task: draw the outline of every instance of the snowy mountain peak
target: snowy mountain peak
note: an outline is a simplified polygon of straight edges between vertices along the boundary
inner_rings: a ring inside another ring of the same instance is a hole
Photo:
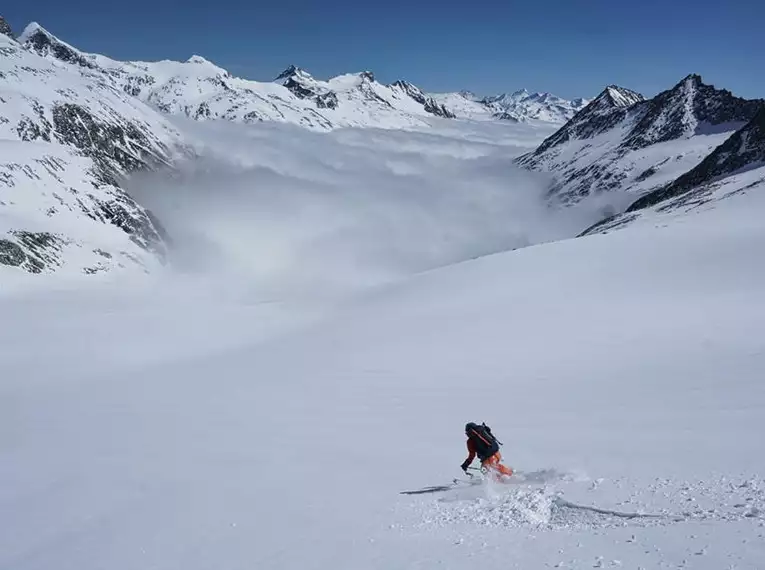
[[[185,63],[196,67],[200,76],[216,76],[220,78],[231,78],[231,74],[225,69],[217,65],[203,57],[198,55],[192,55]]]
[[[444,105],[438,102],[434,98],[425,95],[421,89],[407,81],[403,80],[398,80],[389,87],[392,89],[400,89],[407,96],[419,104],[422,105],[426,112],[445,118],[456,118],[454,112],[449,109]]]
[[[95,68],[96,66],[77,49],[56,37],[36,22],[32,22],[25,29],[17,40],[28,49],[43,57],[50,57],[59,60],[63,62],[88,68]]]
[[[39,23],[32,21],[34,22],[30,22],[22,32],[18,38],[21,43],[26,42],[28,38],[38,33],[49,36],[53,38],[54,36],[48,32],[39,24]]]
[[[197,55],[192,55],[187,61],[187,63],[200,64],[205,64],[214,65],[213,63],[201,56]]]
[[[682,138],[689,138],[697,134],[710,134],[724,130],[736,130],[753,118],[763,100],[748,100],[734,96],[730,91],[718,88],[703,83],[701,76],[691,73],[672,88],[659,94],[648,102],[646,110],[634,128],[629,139],[623,144],[630,148],[641,148],[651,144]]]
[[[290,65],[283,71],[273,80],[276,82],[282,82],[291,78],[295,77],[310,78],[310,74],[301,68],[294,65]]]
[[[697,188],[701,188],[722,178],[765,166],[765,104],[762,104],[753,118],[745,125],[719,146],[697,166],[681,176],[671,183],[645,195],[630,206],[629,212],[636,211],[685,194]]]
[[[453,93],[442,93],[429,95],[440,104],[452,110],[458,117],[483,120],[499,120],[515,122],[523,122],[536,121],[557,124],[563,124],[588,104],[589,100],[581,98],[569,101],[547,92],[530,92],[526,89],[521,89],[514,92],[481,97],[470,91],[461,91]]]
[[[670,89],[646,101],[637,93],[612,85],[608,86],[593,102],[575,116],[534,151],[517,159],[520,164],[532,169],[553,171],[558,175],[549,193],[566,202],[573,203],[593,193],[608,191],[632,192],[639,199],[636,208],[654,204],[669,197],[677,196],[719,175],[725,175],[760,160],[761,147],[756,142],[749,148],[748,141],[758,139],[757,117],[765,101],[743,99],[704,83],[699,75],[691,73]],[[722,151],[718,155],[714,149],[721,145]],[[677,178],[688,171],[689,178]],[[745,125],[752,127],[735,133]],[[701,163],[700,170],[693,170]]]
[[[698,87],[702,85],[703,83],[702,77],[698,74],[689,74],[677,85],[682,85],[686,89],[693,89]]]
[[[615,85],[609,85],[593,100],[592,105],[597,108],[624,108],[629,107],[644,100],[642,95],[634,91]]]
[[[11,28],[7,21],[0,15],[0,35],[4,35],[14,39],[14,36]]]

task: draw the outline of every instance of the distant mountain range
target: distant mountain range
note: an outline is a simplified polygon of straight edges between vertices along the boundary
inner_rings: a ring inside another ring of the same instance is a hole
[[[197,55],[184,62],[119,62],[101,55],[84,53],[32,23],[17,37],[0,17],[0,233],[0,264],[18,267],[29,272],[66,271],[93,273],[137,265],[149,272],[166,256],[168,237],[157,219],[121,189],[122,180],[134,172],[171,165],[190,152],[181,135],[167,119],[167,115],[182,115],[197,120],[220,119],[243,123],[278,121],[323,131],[341,127],[412,128],[428,127],[441,120],[533,122],[562,125],[535,150],[515,160],[520,167],[552,173],[554,179],[548,198],[564,205],[618,191],[626,203],[585,233],[601,232],[624,226],[648,212],[706,202],[761,186],[765,180],[765,101],[744,99],[704,83],[699,75],[689,75],[670,89],[648,99],[631,90],[611,84],[593,100],[566,101],[550,94],[522,92],[483,98],[468,92],[430,94],[403,80],[385,86],[370,72],[347,74],[323,81],[292,65],[269,83],[241,79]]]
[[[431,95],[438,103],[451,110],[459,117],[477,120],[496,119],[516,122],[539,121],[551,123],[564,123],[590,102],[586,99],[577,99],[570,101],[558,97],[549,93],[530,93],[524,89],[513,93],[487,97],[480,97],[470,92],[463,91],[456,93],[437,94]]]

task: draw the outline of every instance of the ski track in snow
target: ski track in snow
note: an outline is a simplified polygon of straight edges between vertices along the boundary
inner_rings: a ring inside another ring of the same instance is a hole
[[[756,477],[722,478],[711,480],[686,481],[659,478],[644,487],[626,478],[610,482],[602,480],[589,481],[586,476],[560,472],[550,469],[528,474],[506,483],[481,482],[454,485],[421,495],[429,498],[411,502],[409,506],[416,516],[408,513],[404,519],[420,518],[413,528],[441,527],[454,525],[487,527],[529,527],[539,530],[587,530],[632,526],[637,527],[656,526],[692,522],[735,522],[748,520],[765,521],[765,480]],[[619,490],[629,490],[626,499],[613,501]],[[565,498],[570,491],[582,498],[577,502]],[[587,500],[593,495],[609,506],[599,506],[598,499]]]

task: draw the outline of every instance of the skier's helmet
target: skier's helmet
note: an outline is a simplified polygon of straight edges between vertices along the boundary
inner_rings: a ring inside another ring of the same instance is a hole
[[[472,422],[470,422],[465,425],[465,432],[467,433],[471,430],[478,428],[478,425]]]

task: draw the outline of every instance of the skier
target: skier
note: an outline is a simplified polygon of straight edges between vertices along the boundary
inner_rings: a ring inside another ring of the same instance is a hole
[[[507,467],[501,463],[502,458],[499,450],[500,443],[493,435],[490,428],[483,423],[480,425],[471,422],[466,424],[465,431],[467,438],[467,448],[469,453],[468,457],[461,466],[462,470],[467,473],[467,469],[477,455],[481,462],[482,468],[493,474],[496,479],[500,479],[503,475],[508,477],[513,475],[513,470]]]

